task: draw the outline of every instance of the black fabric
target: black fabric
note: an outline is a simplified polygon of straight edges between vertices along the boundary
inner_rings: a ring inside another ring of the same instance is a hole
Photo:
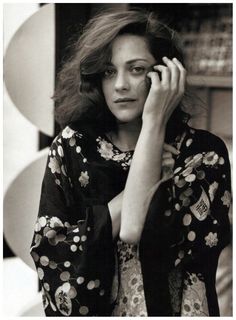
[[[184,257],[179,262],[182,274],[189,272],[193,272],[202,275],[204,279],[208,301],[209,312],[211,316],[219,316],[219,310],[215,285],[215,278],[219,254],[224,247],[230,242],[230,226],[228,216],[228,206],[223,205],[222,200],[225,190],[230,190],[230,167],[226,148],[221,140],[205,131],[199,130],[196,135],[194,130],[194,138],[190,138],[188,133],[182,144],[180,156],[176,159],[174,172],[176,168],[181,168],[175,176],[186,170],[187,158],[193,155],[200,155],[204,152],[209,153],[209,162],[204,163],[200,161],[198,166],[193,171],[189,170],[190,174],[195,174],[195,171],[204,172],[204,178],[194,180],[190,182],[186,182],[184,186],[179,187],[173,183],[173,179],[162,184],[158,191],[155,194],[150,204],[140,244],[140,257],[143,270],[143,276],[147,306],[149,315],[174,315],[170,301],[171,301],[170,293],[168,290],[168,277],[170,270],[174,268],[176,260],[180,251],[184,253]],[[204,189],[209,194],[209,185],[215,182],[218,182],[218,188],[210,205],[210,211],[205,219],[201,222],[193,214],[191,226],[183,226],[183,219],[185,214],[191,213],[190,208],[201,195]],[[188,204],[176,209],[176,204],[181,204],[181,195],[188,189],[193,191]],[[218,244],[211,247],[206,245],[205,237],[211,232],[218,235]],[[195,232],[196,238],[193,242],[188,240],[188,231]],[[186,141],[192,141],[191,145],[186,149]],[[168,209],[171,213],[168,217],[164,215]],[[219,159],[225,159],[220,161],[223,164],[219,164]],[[191,254],[187,254],[189,250],[192,250]]]
[[[76,127],[65,128],[54,140],[50,149],[42,189],[38,216],[31,248],[31,254],[34,260],[42,287],[45,312],[47,316],[101,316],[111,315],[113,306],[111,299],[111,294],[115,263],[115,243],[112,239],[112,229],[111,220],[107,204],[114,197],[124,189],[133,152],[122,152],[105,137],[88,128]],[[172,142],[180,151],[180,155],[176,157],[172,176],[166,181],[162,183],[152,198],[148,211],[139,247],[140,258],[148,316],[173,316],[185,314],[196,315],[199,310],[199,305],[192,309],[181,300],[185,289],[191,289],[196,280],[207,293],[198,293],[206,296],[209,315],[219,315],[215,284],[215,279],[218,257],[222,250],[231,240],[228,213],[230,202],[230,169],[227,151],[223,142],[217,137],[203,130],[196,130],[186,127],[186,131]]]

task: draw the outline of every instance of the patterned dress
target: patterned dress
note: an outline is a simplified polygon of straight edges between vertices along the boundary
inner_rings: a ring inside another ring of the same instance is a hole
[[[141,264],[138,255],[138,247],[135,245],[130,245],[120,240],[119,239],[117,245],[119,276],[120,274],[120,285],[116,302],[112,315],[115,316],[147,316],[147,312],[143,287],[143,282],[141,268]]]
[[[47,316],[190,316],[218,316],[219,312],[215,284],[215,278],[219,254],[231,239],[228,211],[231,203],[230,169],[227,151],[223,142],[217,137],[205,131],[192,129],[187,126],[184,132],[175,138],[172,144],[180,150],[180,155],[175,157],[175,166],[156,191],[149,206],[139,246],[128,245],[118,239],[112,240],[112,224],[107,203],[124,189],[125,184],[132,159],[133,152],[123,152],[110,142],[105,135],[94,130],[71,125],[66,127],[54,140],[50,148],[43,182],[38,216],[35,227],[31,250],[42,289],[44,309]]]

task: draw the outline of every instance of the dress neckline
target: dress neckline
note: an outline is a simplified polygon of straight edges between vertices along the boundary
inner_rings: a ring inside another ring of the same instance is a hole
[[[103,134],[103,135],[98,136],[96,140],[97,144],[97,151],[100,155],[101,157],[107,161],[112,161],[116,163],[120,166],[125,170],[128,170],[130,166],[132,160],[133,154],[134,151],[122,151],[115,145],[110,140],[110,139]]]
[[[115,149],[120,153],[132,153],[130,154],[134,153],[134,149],[132,149],[124,151],[120,149],[117,145],[115,145],[113,141],[112,141],[104,132],[103,137],[107,142],[111,143],[114,149]]]

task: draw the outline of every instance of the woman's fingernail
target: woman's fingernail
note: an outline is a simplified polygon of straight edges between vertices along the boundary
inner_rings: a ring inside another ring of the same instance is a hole
[[[167,60],[169,59],[165,56],[161,59],[166,60]]]

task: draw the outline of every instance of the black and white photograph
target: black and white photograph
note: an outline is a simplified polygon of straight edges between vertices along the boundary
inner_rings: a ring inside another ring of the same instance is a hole
[[[134,2],[113,2],[3,3],[3,12],[3,317],[102,317],[193,317],[233,317],[233,227],[232,223],[233,99],[233,2]]]

